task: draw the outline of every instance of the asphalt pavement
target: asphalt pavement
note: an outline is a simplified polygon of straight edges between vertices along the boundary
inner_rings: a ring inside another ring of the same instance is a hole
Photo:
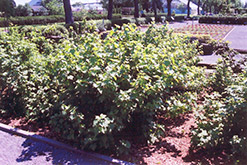
[[[229,45],[230,48],[238,50],[243,50],[247,52],[247,26],[245,25],[234,25],[234,29],[226,36],[224,40],[230,42]]]
[[[112,164],[106,161],[87,156],[77,153],[72,152],[65,149],[58,148],[47,144],[30,139],[19,136],[9,133],[0,130],[0,165],[13,165],[17,164],[26,165],[36,165],[65,164],[74,164],[97,165],[107,165]]]
[[[128,165],[132,165],[132,163],[112,158],[108,156],[76,149],[66,144],[44,137],[31,132],[26,131],[11,127],[7,125],[0,123],[0,165],[14,165],[18,164],[25,165],[48,165],[55,164],[62,165],[67,164],[90,165],[110,165],[117,164]]]

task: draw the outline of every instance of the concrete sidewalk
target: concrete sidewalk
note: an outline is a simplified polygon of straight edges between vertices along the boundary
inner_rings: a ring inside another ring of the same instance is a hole
[[[229,47],[236,50],[240,50],[240,51],[242,50],[247,52],[247,26],[241,25],[234,25],[234,29],[226,36],[224,40],[230,42]]]

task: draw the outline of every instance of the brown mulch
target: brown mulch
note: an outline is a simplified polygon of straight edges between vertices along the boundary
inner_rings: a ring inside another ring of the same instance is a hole
[[[137,164],[150,164],[148,165],[157,164],[161,164],[172,165],[177,164],[181,165],[186,164],[231,164],[228,160],[226,154],[223,152],[214,153],[216,152],[206,152],[202,151],[194,152],[190,150],[191,144],[190,131],[195,125],[195,119],[193,113],[188,113],[180,116],[174,119],[162,119],[164,124],[166,125],[165,132],[165,137],[160,141],[153,145],[141,145],[139,144],[133,145],[131,152],[128,158],[131,158]],[[11,118],[5,119],[2,117],[0,117],[0,122],[16,128],[18,128],[44,136],[50,138],[55,139],[59,139],[52,132],[48,126],[41,125],[35,122],[30,121],[26,121],[24,117],[16,118]],[[122,157],[122,159],[127,159],[126,157]]]
[[[166,127],[165,137],[159,142],[153,145],[140,146],[136,145],[132,151],[133,155],[133,160],[134,158],[136,164],[150,164],[148,165],[157,164],[161,164],[172,165],[177,164],[181,165],[186,164],[223,164],[221,165],[233,164],[227,159],[227,155],[221,150],[218,152],[214,151],[210,152],[201,150],[199,151],[191,151],[191,139],[190,135],[191,130],[195,125],[195,119],[193,113],[188,113],[180,116],[174,119],[164,119],[164,123]]]
[[[17,128],[30,132],[32,132],[39,135],[44,136],[48,138],[55,139],[57,139],[55,134],[51,131],[49,130],[51,130],[48,125],[44,124],[41,124],[34,121],[27,121],[25,117],[7,117],[9,118],[4,117],[0,117],[0,123],[2,123],[8,125],[12,127]]]

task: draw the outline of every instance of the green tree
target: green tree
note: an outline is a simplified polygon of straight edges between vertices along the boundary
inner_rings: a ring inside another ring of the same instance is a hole
[[[16,4],[14,0],[0,0],[0,12],[2,12],[6,18],[7,17],[14,16],[15,12],[15,9],[14,9],[16,6]]]
[[[64,13],[63,0],[42,0],[42,6],[46,8],[48,11],[49,15],[63,15]]]
[[[163,12],[164,12],[164,4],[163,0],[156,0],[157,5],[157,9],[158,9]]]
[[[145,9],[147,13],[148,11],[149,13],[150,5],[151,7],[149,0],[140,0],[140,3],[144,11]]]
[[[126,7],[133,7],[134,5],[134,0],[112,0],[113,4],[113,6],[117,8]],[[99,2],[104,6],[102,7],[108,10],[109,4],[109,0],[102,0]]]
[[[201,6],[204,11],[217,14],[218,13],[222,13],[224,14],[229,12],[230,8],[237,8],[242,6],[241,1],[239,0],[198,0],[198,6]],[[193,0],[192,0],[193,2],[195,1]]]
[[[72,5],[74,7],[80,7],[84,5],[80,2],[77,2]]]
[[[32,14],[32,10],[28,3],[24,4],[26,5],[18,5],[15,10],[15,15],[18,16],[31,16]]]

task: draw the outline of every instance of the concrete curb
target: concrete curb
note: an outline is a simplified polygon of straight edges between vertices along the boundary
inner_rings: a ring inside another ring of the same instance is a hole
[[[129,165],[133,165],[132,163],[116,159],[106,156],[94,153],[87,152],[80,150],[74,148],[68,145],[51,139],[38,135],[34,133],[25,131],[17,128],[14,128],[10,126],[0,123],[0,130],[13,134],[27,138],[37,141],[45,143],[51,145],[55,147],[64,149],[68,150],[72,152],[78,153],[91,158],[104,161],[110,164],[114,164]]]
[[[247,54],[247,49],[233,49],[239,53],[243,54]]]
[[[234,26],[227,34],[222,40],[226,40],[226,38],[231,34],[229,33],[233,32],[233,30],[237,27]]]

